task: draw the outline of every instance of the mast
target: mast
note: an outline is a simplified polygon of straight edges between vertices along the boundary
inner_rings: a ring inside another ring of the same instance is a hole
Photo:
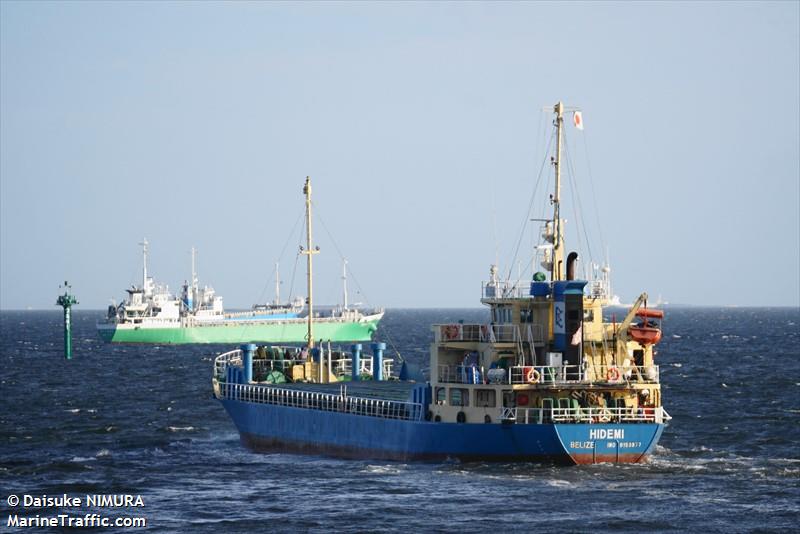
[[[276,306],[280,304],[280,287],[279,268],[279,264],[280,263],[276,262],[275,273],[276,271],[275,288],[275,301],[274,303]]]
[[[192,246],[191,250],[192,268],[192,297],[194,298],[197,292],[198,288],[198,280],[196,270],[196,248]]]
[[[347,280],[347,273],[346,268],[347,264],[347,260],[343,258],[343,274],[342,278],[343,282],[343,310],[348,310],[348,303]]]
[[[307,239],[307,246],[305,250],[301,250],[301,253],[307,255],[307,277],[308,299],[308,318],[307,345],[309,349],[314,348],[313,325],[313,305],[312,270],[312,256],[320,251],[312,248],[312,229],[311,206],[311,186],[310,177],[307,176],[303,190],[306,200],[306,217]]]
[[[560,100],[554,107],[554,113],[556,114],[557,144],[555,160],[553,162],[555,169],[555,192],[552,198],[554,210],[553,221],[554,235],[553,254],[551,272],[551,281],[558,281],[564,279],[563,268],[564,251],[563,250],[563,236],[562,221],[560,215],[561,166],[563,117],[564,105]]]
[[[143,279],[142,288],[144,295],[149,295],[147,279],[148,281],[147,270],[147,262],[148,246],[148,242],[146,238],[139,244],[142,246],[143,256]]]

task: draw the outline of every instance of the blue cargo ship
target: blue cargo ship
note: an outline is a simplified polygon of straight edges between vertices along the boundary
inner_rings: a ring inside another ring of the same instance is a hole
[[[555,174],[555,193],[551,195],[552,217],[542,221],[541,240],[535,254],[545,272],[536,272],[528,280],[500,280],[497,266],[491,265],[489,281],[482,283],[481,302],[491,309],[489,324],[433,324],[428,378],[405,363],[395,377],[394,361],[384,357],[385,344],[372,342],[369,355],[359,343],[341,351],[314,341],[312,320],[308,322],[307,346],[283,348],[248,344],[216,357],[212,381],[215,396],[229,413],[247,447],[258,452],[280,451],[405,461],[420,460],[548,461],[571,464],[640,462],[653,451],[669,418],[662,404],[659,369],[654,360],[654,346],[660,341],[663,312],[646,307],[647,295],[643,292],[620,321],[604,319],[603,311],[613,301],[608,286],[576,278],[577,252],[566,253],[560,195],[563,126],[566,109],[560,102],[554,106],[556,149],[552,161]],[[312,249],[309,211],[307,252],[310,288]],[[306,182],[306,203],[310,207],[310,183]]]

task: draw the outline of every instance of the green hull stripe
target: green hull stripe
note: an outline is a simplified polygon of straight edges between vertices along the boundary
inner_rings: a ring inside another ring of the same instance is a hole
[[[97,328],[101,338],[109,342],[132,343],[182,344],[226,344],[252,342],[269,343],[302,343],[306,342],[307,325],[303,323],[291,324],[278,324],[236,325],[177,328],[149,328],[127,329]],[[330,340],[335,342],[354,341],[369,341],[378,324],[378,320],[362,323],[349,322],[343,323],[319,323],[314,325],[314,336],[316,340]]]

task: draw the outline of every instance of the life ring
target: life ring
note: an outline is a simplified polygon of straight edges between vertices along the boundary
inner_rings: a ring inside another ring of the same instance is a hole
[[[527,378],[527,382],[531,384],[535,384],[539,382],[541,378],[541,375],[539,371],[532,367],[528,371],[526,378]]]
[[[603,408],[600,413],[598,420],[603,423],[607,423],[610,422],[611,418],[611,413],[605,408]]]
[[[619,369],[616,367],[610,367],[607,372],[607,380],[610,382],[615,382],[619,380],[621,375]]]
[[[446,339],[451,340],[456,339],[458,336],[458,332],[459,330],[457,325],[447,325],[444,330],[445,335]]]

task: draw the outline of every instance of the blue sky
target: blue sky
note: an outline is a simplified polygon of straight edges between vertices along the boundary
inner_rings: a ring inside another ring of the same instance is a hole
[[[151,244],[151,273],[174,290],[190,274],[190,247],[197,246],[200,280],[214,286],[232,308],[272,299],[274,262],[280,261],[285,292],[302,293],[302,263],[296,263],[295,223],[303,208],[302,182],[312,176],[317,219],[316,302],[340,302],[341,250],[362,293],[350,298],[388,307],[479,306],[480,284],[497,257],[502,273],[516,272],[515,247],[523,243],[517,261],[530,259],[533,224],[519,240],[546,148],[548,117],[541,109],[560,100],[583,109],[585,132],[567,131],[572,179],[566,181],[565,204],[580,200],[582,220],[568,207],[567,242],[578,245],[576,230],[585,228],[593,240],[591,256],[582,248],[583,263],[609,255],[616,292],[629,302],[644,290],[674,303],[702,305],[800,305],[800,6],[797,2],[725,3],[195,3],[0,2],[0,309],[52,308],[61,281],[69,279],[84,308],[103,308],[141,277],[139,242],[146,236]],[[540,184],[530,217],[539,217],[547,199]]]

